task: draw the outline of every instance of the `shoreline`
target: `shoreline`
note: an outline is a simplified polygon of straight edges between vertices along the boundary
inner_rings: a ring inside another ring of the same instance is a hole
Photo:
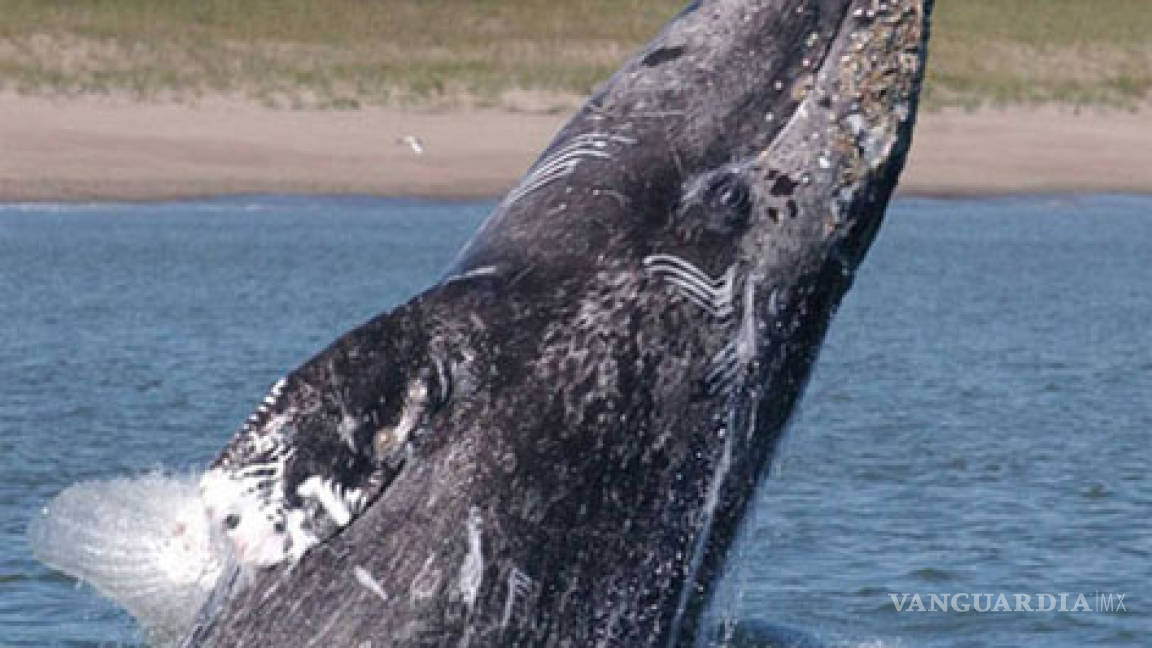
[[[441,199],[496,199],[509,189],[568,117],[568,112],[550,114],[492,109],[423,110],[371,107],[350,111],[298,111],[270,109],[242,101],[214,98],[195,104],[152,104],[107,97],[48,98],[0,93],[0,202],[152,201],[250,194],[329,194]],[[964,197],[1059,193],[1152,193],[1152,123],[1144,113],[1046,106],[921,113],[899,196]],[[408,135],[419,138],[422,154],[403,141]]]

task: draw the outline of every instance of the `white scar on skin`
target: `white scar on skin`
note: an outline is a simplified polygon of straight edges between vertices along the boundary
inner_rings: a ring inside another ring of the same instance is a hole
[[[446,284],[483,277],[494,276],[499,273],[499,268],[494,265],[487,265],[475,268],[447,278],[443,281]]]
[[[736,264],[731,265],[720,277],[713,279],[693,264],[679,257],[665,254],[657,254],[645,258],[643,263],[648,272],[663,279],[677,288],[680,294],[718,319],[726,321],[736,314]],[[740,324],[732,340],[717,352],[710,362],[710,367],[705,379],[708,390],[712,394],[730,391],[735,382],[735,378],[754,360],[756,347],[755,291],[754,282],[745,280],[742,298]]]
[[[483,561],[481,528],[482,520],[478,509],[471,508],[467,524],[467,535],[469,550],[461,566],[458,583],[458,587],[465,603],[471,608],[474,604],[479,593],[482,582],[484,565]]]
[[[523,197],[573,173],[583,162],[596,159],[612,159],[612,154],[607,150],[609,144],[635,145],[636,140],[625,136],[596,133],[589,133],[575,137],[531,170],[518,186],[513,189],[505,199],[504,204],[511,205]]]
[[[754,282],[746,280],[745,285],[740,325],[733,339],[724,346],[711,361],[712,365],[706,379],[709,389],[713,393],[729,391],[736,382],[738,375],[748,367],[755,358],[756,344],[755,291]]]
[[[385,602],[389,601],[389,597],[380,584],[364,567],[357,565],[353,570],[353,574],[358,583],[370,592]]]
[[[728,319],[734,312],[736,269],[735,264],[729,267],[721,277],[713,279],[702,270],[682,258],[666,254],[657,254],[644,258],[643,263],[647,271],[654,276],[660,277],[679,289],[680,294],[719,319]]]
[[[441,577],[441,571],[432,567],[437,554],[430,554],[419,571],[414,577],[410,585],[409,599],[412,604],[416,604],[418,601],[429,598],[434,594],[440,583]]]

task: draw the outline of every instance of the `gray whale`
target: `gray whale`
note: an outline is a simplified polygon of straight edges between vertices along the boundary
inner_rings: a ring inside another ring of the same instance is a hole
[[[269,560],[246,578],[224,579],[185,646],[690,646],[705,635],[703,614],[725,556],[809,374],[830,320],[878,229],[910,144],[928,37],[931,0],[700,0],[689,7],[588,100],[466,246],[442,282],[353,331],[284,378],[212,466],[221,481],[260,498],[267,523],[253,532],[292,559]],[[230,529],[248,522],[223,516]]]

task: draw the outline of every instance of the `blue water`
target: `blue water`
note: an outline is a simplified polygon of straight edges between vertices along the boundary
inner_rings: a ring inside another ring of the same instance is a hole
[[[1047,646],[1149,646],[1152,621],[1152,198],[1096,196],[965,201],[899,200],[837,318],[772,479],[763,488],[729,581],[741,618],[802,628],[830,645],[890,647]],[[112,605],[35,563],[23,539],[27,521],[55,492],[76,481],[168,468],[197,468],[207,462],[274,380],[349,328],[431,283],[492,205],[294,197],[135,205],[0,205],[0,647],[136,645],[131,622]],[[888,593],[941,593],[1123,593],[1124,612],[897,612]]]

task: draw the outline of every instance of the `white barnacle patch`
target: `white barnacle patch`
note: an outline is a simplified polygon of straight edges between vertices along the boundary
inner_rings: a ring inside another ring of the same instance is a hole
[[[248,418],[246,422],[246,429],[250,430],[259,424],[262,418],[269,413],[281,396],[286,386],[287,382],[287,378],[280,378],[270,389],[255,410]]]
[[[654,276],[660,277],[677,288],[679,293],[718,319],[728,319],[734,311],[735,276],[735,265],[730,266],[724,274],[714,279],[691,263],[679,257],[666,254],[657,254],[644,258],[643,263],[648,272]]]
[[[302,482],[297,488],[297,493],[301,498],[314,500],[319,503],[324,510],[339,527],[343,527],[350,523],[352,516],[352,512],[346,502],[341,489],[331,481],[318,476],[312,476]]]
[[[358,565],[353,568],[353,575],[355,579],[360,585],[386,603],[389,599],[386,592],[374,576],[362,566]]]
[[[303,510],[296,509],[287,512],[285,516],[285,526],[289,541],[288,557],[295,564],[309,549],[319,543],[319,539],[314,536],[308,529],[307,518]]]
[[[282,413],[273,417],[261,427],[261,431],[251,430],[246,438],[250,445],[250,452],[255,456],[276,455],[284,451],[288,446],[284,437],[283,430],[291,422],[288,414]]]
[[[629,145],[636,143],[636,140],[625,136],[600,133],[589,133],[574,137],[563,146],[533,168],[517,187],[512,190],[505,199],[504,204],[511,205],[523,197],[573,173],[584,162],[597,159],[605,160],[613,157],[608,149],[610,144]]]
[[[470,608],[474,605],[481,587],[484,567],[481,528],[482,520],[478,509],[471,508],[466,527],[468,546],[468,552],[460,568],[457,585],[464,603]]]
[[[367,502],[367,498],[362,489],[353,488],[341,491],[342,498],[345,504],[353,514],[358,514],[363,510]]]

